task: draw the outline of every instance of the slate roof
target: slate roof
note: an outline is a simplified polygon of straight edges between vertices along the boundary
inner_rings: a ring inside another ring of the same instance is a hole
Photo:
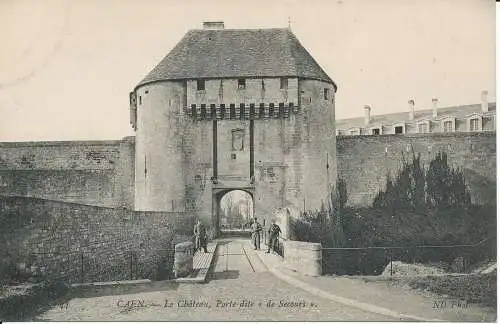
[[[190,30],[170,52],[136,87],[152,82],[163,80],[210,78],[265,77],[285,76],[315,79],[335,84],[303,46],[289,29],[277,29],[252,29]]]
[[[372,115],[370,124],[366,126],[364,117],[360,117],[336,120],[336,128],[340,130],[346,130],[352,128],[366,128],[383,125],[391,125],[400,122],[409,121],[409,111],[405,112],[401,112],[382,115]],[[448,107],[438,108],[438,114],[437,119],[444,117],[450,116],[462,119],[469,115],[476,113],[481,114],[481,104],[474,104],[472,105],[467,105]],[[434,120],[432,109],[418,110],[414,110],[414,121],[425,119]],[[496,103],[489,103],[489,113],[494,113],[496,110]]]

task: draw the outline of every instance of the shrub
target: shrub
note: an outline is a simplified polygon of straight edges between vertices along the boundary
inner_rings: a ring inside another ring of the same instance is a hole
[[[449,165],[446,153],[438,153],[427,168],[422,164],[420,156],[413,153],[410,160],[406,160],[403,155],[401,170],[393,177],[387,175],[386,188],[378,193],[374,200],[371,208],[356,208],[346,207],[348,189],[342,178],[337,181],[337,192],[331,192],[328,206],[312,211],[306,211],[299,219],[292,222],[292,239],[296,240],[322,243],[322,247],[352,247],[357,248],[382,246],[389,247],[410,247],[406,249],[389,249],[382,253],[365,250],[351,250],[323,253],[325,272],[332,272],[348,274],[375,274],[381,272],[388,262],[388,257],[405,262],[421,262],[425,263],[444,262],[449,266],[458,258],[465,258],[470,265],[484,259],[496,259],[496,245],[492,239],[478,247],[434,248],[414,248],[423,245],[456,245],[473,244],[488,238],[496,238],[496,205],[486,206],[476,206],[471,203],[471,195],[461,171]]]
[[[448,158],[446,152],[439,152],[430,163],[427,169],[421,163],[420,156],[413,153],[411,161],[406,161],[403,155],[402,160],[402,167],[392,180],[390,174],[387,175],[386,186],[386,190],[380,190],[374,199],[373,204],[373,208],[384,210],[394,214],[398,212],[405,212],[409,211],[425,213],[427,209],[468,208],[471,204],[471,196],[470,191],[466,184],[464,176],[462,171],[451,167],[448,163]]]
[[[425,172],[420,160],[420,155],[416,156],[413,152],[412,161],[410,162],[405,160],[403,155],[402,162],[403,166],[393,181],[389,173],[387,176],[385,191],[379,191],[373,202],[373,208],[380,209],[393,213],[403,210],[408,211],[422,210],[425,206]]]
[[[345,208],[347,200],[347,188],[344,180],[339,178],[337,181],[337,190],[332,188],[328,197],[328,205],[326,206],[323,204],[319,210],[310,210],[303,213],[299,219],[293,219],[291,222],[291,240],[321,243],[323,247],[339,247],[344,245],[344,237],[342,231],[342,213]]]
[[[459,170],[453,168],[448,165],[448,159],[446,153],[442,152],[437,154],[435,158],[431,161],[425,177],[427,202],[429,206],[441,209],[451,207],[460,207],[464,208],[471,205],[471,196],[469,190],[466,185],[463,173]]]
[[[373,220],[369,220],[364,216],[365,227],[370,226],[377,231],[376,243],[383,243],[387,245],[422,245],[429,244],[442,245],[475,243],[487,237],[494,237],[495,233],[487,228],[495,224],[495,206],[472,206],[471,201],[471,195],[464,178],[463,172],[449,165],[446,153],[441,152],[436,155],[427,168],[423,167],[419,156],[413,155],[411,162],[403,160],[403,166],[393,180],[388,174],[386,189],[379,192],[373,202],[373,208],[371,212],[379,215]]]
[[[27,290],[26,294],[18,295],[14,295],[0,299],[0,320],[11,321],[19,321],[32,320],[39,314],[46,310],[50,307],[56,305],[61,305],[65,303],[69,300],[69,287],[63,282],[56,278],[45,280],[38,284]]]
[[[475,303],[487,306],[494,307],[497,305],[497,296],[496,291],[497,286],[496,274],[491,274],[487,275],[461,276],[430,276],[422,278],[416,278],[409,283],[411,288],[425,290],[452,297],[461,301],[473,304]]]

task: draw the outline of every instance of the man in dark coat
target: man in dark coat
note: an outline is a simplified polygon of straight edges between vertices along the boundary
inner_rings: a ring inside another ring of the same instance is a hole
[[[258,223],[257,218],[254,218],[254,220],[252,224],[251,223],[252,239],[252,243],[254,247],[255,250],[260,250],[260,234],[262,230],[262,228],[260,224]]]
[[[279,226],[277,225],[275,220],[273,220],[269,230],[268,250],[265,252],[269,254],[271,249],[275,252],[277,253],[278,241],[279,235],[281,234],[281,230]]]
[[[199,219],[194,227],[195,243],[195,252],[203,248],[204,252],[208,254],[207,247],[207,239],[206,230],[204,226]]]

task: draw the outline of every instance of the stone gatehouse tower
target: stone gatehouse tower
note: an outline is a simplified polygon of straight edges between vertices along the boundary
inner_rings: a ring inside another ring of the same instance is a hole
[[[269,220],[274,210],[283,207],[293,207],[298,210],[318,208],[326,198],[337,177],[335,130],[335,103],[336,85],[321,68],[289,29],[224,29],[223,23],[204,23],[204,29],[189,31],[173,49],[130,93],[131,111],[131,123],[136,132],[135,153],[135,209],[147,211],[194,210],[205,222],[218,228],[219,203],[224,194],[235,189],[247,191],[253,197],[255,216]]]

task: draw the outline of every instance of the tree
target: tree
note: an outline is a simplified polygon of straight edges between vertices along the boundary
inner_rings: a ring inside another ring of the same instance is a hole
[[[427,172],[421,163],[420,156],[413,153],[411,162],[407,161],[403,158],[403,166],[397,174],[394,180],[391,179],[390,174],[387,175],[386,190],[380,190],[373,202],[373,208],[389,211],[393,215],[399,212],[405,212],[409,211],[417,213],[425,213],[426,208],[436,208],[440,209],[444,208],[469,206],[471,202],[470,192],[466,184],[464,176],[462,172],[449,166],[446,153],[440,151],[430,163]]]
[[[373,232],[377,233],[377,241],[384,240],[388,244],[451,244],[451,242],[460,242],[467,231],[467,221],[469,217],[466,211],[471,205],[471,197],[462,172],[449,166],[446,153],[438,153],[430,163],[427,169],[423,167],[419,156],[413,155],[411,160],[406,162],[403,157],[403,166],[396,175],[393,181],[388,174],[386,189],[379,191],[373,202],[374,209],[370,212],[378,217],[372,216],[365,220],[363,225],[366,229],[373,228]]]
[[[465,182],[463,172],[448,165],[448,158],[446,152],[440,152],[430,163],[428,171],[426,175],[426,199],[429,206],[439,209],[443,209],[453,207],[459,207],[463,208],[471,205],[471,197],[470,192]]]
[[[233,212],[235,208],[235,200],[232,194],[228,193],[222,198],[220,203],[221,207],[221,209],[226,217],[227,223],[230,227],[231,226],[233,221]]]
[[[337,188],[332,188],[329,193],[328,198],[328,203],[321,205],[320,209],[305,211],[302,215],[301,219],[296,220],[292,220],[292,239],[300,241],[314,242],[321,243],[323,247],[341,247],[345,245],[345,239],[342,224],[343,222],[342,217],[347,201],[347,189],[345,180],[339,178],[337,181]]]
[[[374,207],[390,211],[392,215],[400,211],[419,211],[425,209],[425,172],[420,159],[420,155],[416,155],[413,151],[411,161],[407,161],[402,154],[402,160],[403,166],[393,181],[388,173],[387,178],[386,191],[380,191],[374,200]]]
[[[346,181],[342,178],[338,178],[337,181],[337,189],[338,205],[340,210],[343,210],[346,206],[346,205],[348,198],[347,186]]]
[[[234,191],[227,194],[222,198],[220,203],[221,209],[226,217],[228,225],[233,228],[239,227],[245,223],[245,216],[240,203],[245,200],[241,198],[241,191]]]
[[[395,201],[395,187],[390,174],[388,173],[386,176],[386,190],[379,190],[373,201],[373,207],[376,209],[384,210],[388,212],[393,215],[395,211],[394,209]]]

